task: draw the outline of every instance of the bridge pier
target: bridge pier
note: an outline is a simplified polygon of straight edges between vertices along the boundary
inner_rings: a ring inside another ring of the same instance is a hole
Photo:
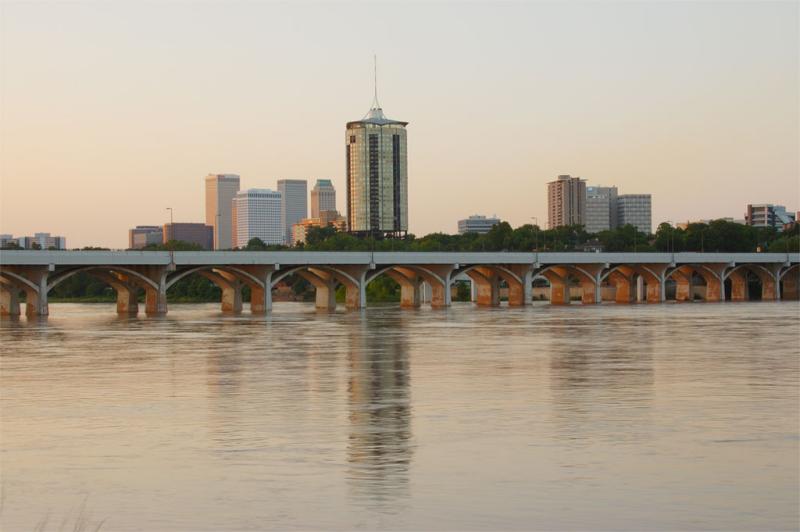
[[[19,291],[17,287],[13,285],[2,283],[0,286],[0,316],[12,317],[21,315],[20,314]]]
[[[782,298],[786,300],[796,300],[800,299],[800,291],[798,288],[800,284],[796,275],[787,274],[783,279]]]

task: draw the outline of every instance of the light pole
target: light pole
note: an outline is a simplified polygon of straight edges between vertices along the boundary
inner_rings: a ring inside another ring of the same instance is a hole
[[[538,234],[539,230],[538,221],[538,217],[531,217],[535,224],[534,227],[535,231],[534,235],[535,239],[535,251],[539,252],[538,251]]]
[[[170,211],[170,225],[174,224],[173,223],[173,208],[169,207],[167,207],[166,210]]]

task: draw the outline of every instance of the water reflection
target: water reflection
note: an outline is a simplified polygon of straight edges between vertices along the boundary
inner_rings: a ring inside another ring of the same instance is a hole
[[[412,456],[411,441],[408,338],[401,319],[392,321],[391,325],[376,318],[366,317],[352,335],[348,358],[350,371],[348,389],[350,431],[348,442],[348,480],[354,499],[368,506],[396,513],[400,508],[397,499],[408,495],[408,471]]]
[[[618,428],[608,427],[613,437],[633,441],[649,437],[647,418],[650,414],[654,394],[655,376],[653,353],[655,340],[653,327],[642,318],[627,316],[605,316],[601,319],[585,318],[578,320],[568,317],[551,320],[554,327],[550,355],[550,387],[556,426],[561,428],[564,437],[589,444],[596,429],[593,423],[601,420],[606,424],[617,424]],[[620,415],[609,415],[616,410]]]

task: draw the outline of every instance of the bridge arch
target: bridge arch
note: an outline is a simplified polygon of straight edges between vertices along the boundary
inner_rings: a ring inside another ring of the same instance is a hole
[[[784,268],[779,274],[780,292],[781,299],[790,300],[796,300],[800,299],[800,264],[795,264]]]
[[[760,264],[754,264],[746,263],[744,264],[739,264],[729,269],[724,275],[726,297],[733,301],[741,301],[757,299],[766,300],[773,300],[777,298],[776,288],[777,289],[775,277],[772,272]],[[752,288],[760,291],[758,298],[752,292]],[[754,275],[756,282],[752,283]]]
[[[323,310],[336,310],[336,289],[338,285],[343,285],[345,289],[346,308],[355,309],[363,307],[365,303],[363,273],[354,269],[348,271],[343,267],[336,267],[328,265],[298,265],[278,272],[271,278],[270,289],[289,275],[297,274],[315,287],[315,300],[316,308]],[[365,271],[367,268],[357,268]]]

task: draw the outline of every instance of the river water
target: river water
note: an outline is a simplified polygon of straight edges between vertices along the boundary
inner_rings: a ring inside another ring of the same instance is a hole
[[[166,318],[116,318],[113,305],[53,304],[47,322],[5,321],[0,325],[0,428],[3,530],[64,529],[108,530],[297,529],[795,529],[799,527],[800,305],[787,303],[616,305],[482,309],[460,302],[448,310],[401,310],[392,306],[326,314],[300,303],[278,303],[271,317],[221,315],[216,305],[172,305]]]

